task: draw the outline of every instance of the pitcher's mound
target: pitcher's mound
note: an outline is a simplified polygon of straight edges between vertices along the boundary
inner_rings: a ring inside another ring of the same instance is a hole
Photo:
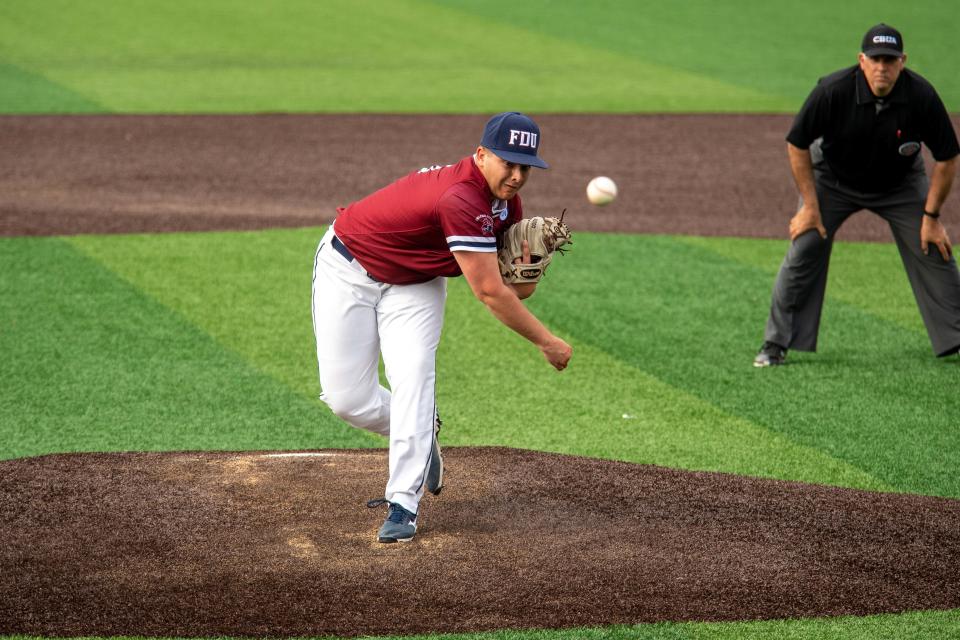
[[[673,620],[728,620],[872,613],[960,607],[960,501],[908,495],[882,494],[500,448],[448,448],[444,494],[422,500],[417,538],[409,544],[380,545],[374,538],[386,510],[365,508],[366,500],[382,496],[387,464],[384,450],[339,450],[287,453],[159,453],[58,455],[0,462],[0,633],[74,636],[349,635],[479,631],[506,628],[587,626]]]

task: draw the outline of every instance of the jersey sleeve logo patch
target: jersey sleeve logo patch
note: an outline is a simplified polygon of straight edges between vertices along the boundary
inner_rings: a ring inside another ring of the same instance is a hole
[[[494,232],[494,223],[493,218],[489,215],[484,214],[476,217],[475,219],[479,224],[482,233],[486,235],[492,235]]]
[[[494,217],[499,217],[501,221],[505,221],[509,213],[507,200],[494,199],[491,206],[491,212]]]

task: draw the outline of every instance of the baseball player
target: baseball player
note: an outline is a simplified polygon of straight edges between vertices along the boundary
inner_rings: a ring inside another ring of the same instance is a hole
[[[948,114],[935,89],[924,78],[904,67],[906,57],[900,32],[881,23],[864,34],[858,64],[822,78],[802,106],[786,139],[790,166],[801,197],[801,206],[790,222],[791,245],[775,282],[764,342],[753,364],[760,367],[784,364],[788,348],[815,352],[832,243],[836,232],[849,216],[861,209],[869,209],[889,222],[935,354],[942,357],[960,350],[960,276],[947,232],[940,221],[940,208],[949,193],[957,170],[960,148]],[[929,182],[920,151],[922,143],[928,146],[935,162]]]
[[[542,141],[539,127],[525,114],[507,111],[489,119],[477,150],[455,164],[421,169],[338,211],[338,215],[322,239],[315,255],[312,306],[322,400],[340,417],[353,426],[389,437],[389,475],[383,500],[373,500],[367,505],[389,504],[388,514],[377,535],[380,542],[410,541],[416,533],[418,507],[425,489],[436,495],[442,490],[443,467],[437,436],[440,426],[435,400],[436,376],[435,358],[442,327],[447,277],[464,276],[474,294],[500,321],[537,346],[551,366],[563,371],[572,355],[571,346],[550,332],[520,301],[535,291],[536,283],[505,284],[498,261],[498,238],[524,215],[518,193],[528,179],[531,167],[549,167],[537,154]],[[378,361],[382,353],[389,390],[378,383]]]

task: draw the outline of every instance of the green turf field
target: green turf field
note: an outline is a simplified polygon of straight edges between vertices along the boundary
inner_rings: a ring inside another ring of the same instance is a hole
[[[819,76],[854,61],[861,33],[882,20],[903,30],[910,66],[933,81],[951,112],[960,110],[960,79],[955,68],[956,5],[952,0],[851,2],[688,1],[671,3],[473,0],[264,0],[246,3],[223,0],[4,0],[0,5],[0,114],[95,113],[406,112],[489,113],[513,108],[533,112],[794,112]],[[578,234],[576,252],[558,261],[531,307],[576,348],[571,369],[556,375],[530,346],[500,326],[471,296],[463,282],[452,281],[439,367],[446,445],[498,444],[664,465],[960,498],[959,362],[934,359],[893,246],[845,243],[836,246],[819,355],[791,354],[789,367],[759,372],[749,365],[761,336],[773,276],[786,241]],[[376,437],[345,427],[319,403],[309,314],[311,260],[321,229],[242,233],[0,239],[0,459],[64,451],[301,448],[384,446]],[[857,618],[717,624],[663,624],[576,631],[483,634],[445,638],[550,639],[583,638],[960,638],[960,610]],[[505,369],[554,389],[549,405],[561,401],[563,420],[544,423],[544,405],[510,413],[522,391],[506,384],[498,407],[479,409],[469,389],[502,384]],[[599,279],[604,267],[633,277],[620,283]]]
[[[439,366],[439,397],[446,419],[445,442],[450,445],[506,445],[687,468],[960,498],[960,432],[955,427],[960,360],[934,358],[892,245],[843,243],[836,248],[819,354],[791,353],[791,367],[759,371],[748,365],[761,337],[771,282],[785,242],[664,236],[607,236],[579,233],[575,253],[559,258],[542,293],[531,299],[530,307],[576,348],[576,365],[560,375],[549,369],[537,350],[502,326],[472,296],[463,280],[452,280]],[[319,403],[309,304],[311,259],[321,228],[257,232],[1,239],[0,269],[5,274],[0,309],[10,321],[2,335],[4,394],[0,456],[6,458],[60,451],[298,448],[385,445],[379,437],[345,427]],[[551,389],[549,404],[559,403],[563,420],[542,420],[543,406],[522,402],[529,389],[503,383],[506,362],[512,379],[532,379]],[[491,406],[477,401],[474,390],[498,388],[498,402]],[[616,283],[600,279],[618,268],[636,275]]]
[[[956,4],[951,0],[851,2],[791,2],[690,0],[673,2],[527,0],[521,3],[504,0],[264,0],[242,3],[231,0],[6,0],[0,4],[0,113],[121,112],[497,112],[509,108],[532,112],[795,111],[819,76],[856,61],[860,38],[869,26],[885,20],[903,31],[910,66],[934,81],[949,109],[960,110],[960,79],[955,72]]]

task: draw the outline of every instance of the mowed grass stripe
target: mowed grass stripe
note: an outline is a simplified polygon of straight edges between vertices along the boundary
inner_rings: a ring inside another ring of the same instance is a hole
[[[955,359],[948,362],[933,358],[925,334],[900,327],[843,302],[826,307],[819,354],[790,353],[791,366],[770,370],[756,370],[750,362],[762,338],[772,282],[769,272],[751,268],[669,236],[640,237],[582,234],[577,237],[577,253],[568,257],[578,267],[554,266],[549,276],[563,295],[538,295],[530,304],[555,327],[731,414],[785,435],[792,441],[830,454],[903,491],[960,497],[960,465],[954,453],[960,450],[960,433],[955,428],[960,367]],[[858,265],[869,270],[871,262]]]
[[[74,91],[45,77],[40,73],[25,70],[15,65],[0,63],[0,111],[8,113],[20,113],[25,114],[42,113],[50,111],[52,105],[56,105],[56,111],[84,113],[108,111],[105,107]]]
[[[68,242],[168,308],[176,312],[229,349],[242,355],[251,364],[304,397],[317,397],[319,388],[311,312],[312,269],[315,252],[324,228],[310,228],[246,232],[227,232],[73,236]]]
[[[576,366],[559,376],[542,360],[536,349],[498,323],[473,297],[463,279],[452,279],[444,335],[439,354],[439,395],[447,426],[443,436],[446,444],[497,444],[673,466],[872,488],[890,488],[862,471],[721,410],[699,398],[676,389],[596,348],[578,344]],[[316,395],[317,384],[309,303],[313,251],[323,229],[296,229],[249,233],[181,234],[75,237],[69,241],[258,367],[306,396]],[[562,268],[579,266],[576,260],[563,258]],[[552,295],[548,284],[540,295]]]
[[[785,100],[787,112],[797,110],[819,77],[839,68],[855,64],[861,36],[872,25],[881,21],[897,26],[905,36],[910,67],[929,77],[951,109],[960,108],[960,84],[945,61],[951,58],[952,26],[943,18],[956,10],[952,0],[929,0],[911,5],[892,0],[835,4],[819,0],[801,3],[773,3],[762,0],[739,0],[719,3],[709,0],[686,0],[682,2],[637,4],[634,0],[594,0],[588,4],[547,0],[532,0],[519,4],[506,0],[433,0],[434,4],[445,9],[453,7],[465,14],[464,23],[473,16],[509,27],[519,25],[566,42],[702,76]],[[633,80],[640,86],[657,80],[639,76]],[[741,110],[762,111],[760,104],[741,106]],[[710,95],[703,98],[704,105],[711,101]]]
[[[834,244],[828,277],[827,306],[837,302],[844,303],[911,331],[925,334],[925,329],[895,243],[876,243],[846,242],[841,239]],[[789,245],[789,240],[767,240],[732,238],[709,238],[686,236],[681,241],[702,250],[710,251],[741,264],[749,266],[766,273],[769,279],[768,289],[772,290],[774,279]]]
[[[440,378],[444,403],[457,409],[447,415],[447,441],[469,445],[492,444],[638,462],[678,468],[713,471],[884,490],[892,488],[859,469],[818,450],[792,442],[788,437],[722,410],[584,342],[573,339],[575,364],[561,374],[552,371],[537,350],[504,327],[474,298],[465,282],[459,279],[450,282],[445,333],[440,352]]]
[[[539,112],[679,112],[752,111],[763,112],[789,110],[795,101],[764,88],[752,87],[693,68],[683,69],[668,59],[657,60],[622,47],[611,47],[604,41],[571,38],[569,33],[555,33],[545,28],[542,18],[561,12],[572,29],[582,31],[585,21],[616,29],[619,37],[632,41],[637,40],[637,32],[624,28],[629,13],[637,13],[637,6],[622,6],[619,11],[599,12],[592,7],[570,5],[572,12],[552,5],[543,8],[543,13],[502,3],[496,6],[411,0],[409,5],[420,7],[419,11],[449,28],[472,31],[480,41],[492,34],[501,42],[523,42],[523,51],[512,57],[509,65],[492,65],[497,86],[518,103],[517,109]],[[477,58],[471,54],[451,69],[455,72],[476,64]],[[477,109],[465,104],[454,110],[472,112]],[[478,72],[464,74],[467,81],[478,78]],[[489,101],[479,98],[480,105]],[[496,104],[504,104],[498,97]]]
[[[369,446],[370,440],[344,429],[316,402],[297,394],[227,350],[183,318],[148,297],[60,239],[0,239],[0,271],[3,275],[0,305],[3,328],[0,338],[0,376],[4,381],[0,406],[0,457],[7,458],[55,452],[78,451],[313,448],[322,441],[325,446]]]
[[[622,0],[582,3],[529,2],[519,6],[500,0],[490,3],[415,0],[336,3],[293,0],[254,3],[123,0],[78,3],[67,0],[9,0],[0,6],[0,113],[127,112],[493,112],[511,108],[534,112],[795,111],[819,76],[853,62],[861,33],[881,15],[905,31],[911,66],[932,80],[951,111],[960,106],[960,84],[949,70],[952,25],[941,18],[954,8],[947,0],[939,0],[908,6],[894,2],[833,4],[820,0],[799,6],[747,0],[722,4],[700,1],[644,6]],[[524,44],[508,61],[477,53],[493,39]]]
[[[81,4],[50,0],[14,0],[0,9],[0,51],[9,60],[112,112],[470,112],[494,112],[509,108],[537,112],[585,112],[786,110],[797,101],[697,72],[549,35],[521,22],[507,24],[450,8],[413,1],[391,2],[317,3],[305,0],[241,5],[223,0],[202,3],[105,0]],[[0,111],[9,113],[99,111],[76,101],[51,101],[43,108],[43,94],[4,100],[0,92]],[[512,55],[508,63],[499,64],[464,43],[489,41],[493,32],[497,41],[523,42],[523,55]]]

